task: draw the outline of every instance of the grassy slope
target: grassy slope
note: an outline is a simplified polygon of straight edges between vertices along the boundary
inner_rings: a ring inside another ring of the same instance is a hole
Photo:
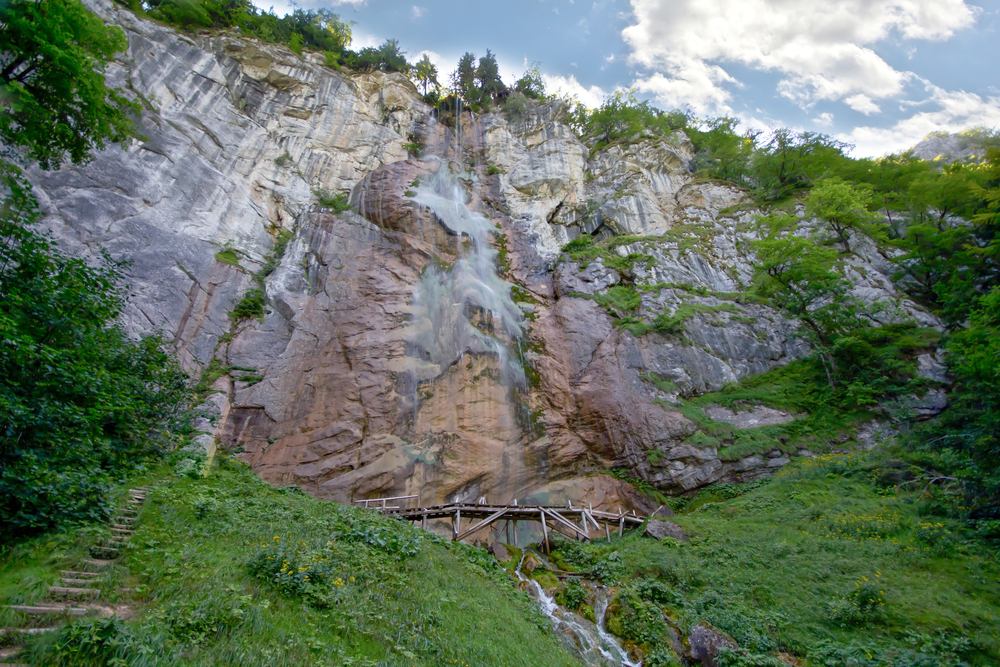
[[[825,641],[873,658],[853,665],[953,664],[959,658],[981,665],[1000,664],[1000,571],[995,552],[961,537],[958,526],[945,519],[927,515],[934,505],[917,492],[899,492],[884,483],[884,459],[874,454],[833,454],[791,464],[769,483],[731,499],[739,490],[724,485],[718,495],[706,490],[675,518],[691,538],[690,545],[669,540],[659,543],[632,535],[619,544],[566,545],[565,560],[589,565],[595,561],[611,582],[636,590],[644,579],[660,581],[659,604],[685,630],[703,619],[727,631],[745,647],[760,653],[789,651],[803,658],[813,653],[814,664],[849,664],[841,661],[820,663],[818,647]],[[868,614],[853,614],[850,600],[867,576],[883,601]],[[929,662],[912,662],[898,650],[924,646],[933,656],[932,645],[943,651]]]
[[[29,654],[32,664],[101,665],[114,652],[128,665],[566,665],[577,663],[561,649],[537,607],[483,551],[446,542],[401,523],[364,510],[318,501],[300,492],[271,488],[238,463],[225,461],[208,479],[178,478],[166,473],[151,494],[132,544],[113,575],[114,583],[136,589],[129,594],[111,593],[112,599],[135,606],[136,619],[128,623],[82,621],[77,631],[65,631],[60,639],[39,639]],[[59,568],[70,566],[83,551],[84,535],[41,539],[6,556],[0,576],[0,591],[24,603],[37,598]],[[258,577],[250,572],[255,556],[265,569],[279,550],[280,560],[297,560],[313,570],[303,575],[296,564],[294,576]],[[56,542],[65,546],[54,550],[47,544]],[[94,651],[93,662],[83,656]]]

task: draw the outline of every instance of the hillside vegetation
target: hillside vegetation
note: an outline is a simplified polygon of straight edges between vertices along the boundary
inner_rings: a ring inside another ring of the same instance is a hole
[[[196,472],[177,475],[168,465],[140,481],[154,486],[128,547],[101,585],[102,595],[127,620],[84,618],[64,627],[58,634],[37,639],[17,659],[35,665],[98,666],[239,665],[243,666],[358,665],[380,666],[431,665],[564,666],[573,662],[548,629],[548,621],[530,598],[516,590],[515,582],[484,551],[442,539],[371,511],[315,500],[295,488],[276,489],[253,475],[244,465],[224,458],[206,479]],[[0,567],[0,592],[5,604],[27,604],[41,600],[60,569],[71,569],[100,530],[86,529],[31,540],[5,553]],[[0,625],[21,622],[7,611]]]

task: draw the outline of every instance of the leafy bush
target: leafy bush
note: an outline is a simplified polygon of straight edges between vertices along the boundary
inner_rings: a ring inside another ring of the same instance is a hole
[[[614,634],[627,640],[653,647],[661,642],[666,633],[666,625],[662,618],[662,614],[657,607],[642,600],[633,590],[626,588],[619,592],[610,606],[608,624],[608,630]]]
[[[342,212],[350,209],[349,198],[348,193],[340,192],[335,192],[329,189],[317,189],[312,192],[317,197],[319,205],[325,208],[332,208],[334,213]]]
[[[164,420],[177,416],[186,394],[186,377],[166,343],[156,334],[133,341],[118,323],[129,291],[122,276],[126,266],[104,254],[96,267],[64,253],[51,239],[29,228],[38,214],[33,196],[14,181],[10,193],[0,214],[0,336],[0,406],[5,428],[0,432],[0,520],[8,529],[0,540],[11,540],[61,524],[105,518],[108,508],[105,499],[109,481],[160,450],[152,435]]]
[[[264,289],[260,287],[249,289],[229,313],[229,317],[236,322],[239,322],[247,319],[264,316],[266,310],[266,297]]]
[[[857,625],[879,622],[884,616],[884,609],[886,605],[884,586],[879,580],[880,574],[876,573],[874,581],[864,576],[854,583],[854,587],[832,602],[829,611],[831,619],[844,624]]]
[[[556,594],[555,601],[560,605],[572,611],[577,611],[586,600],[588,592],[577,580],[573,579]]]

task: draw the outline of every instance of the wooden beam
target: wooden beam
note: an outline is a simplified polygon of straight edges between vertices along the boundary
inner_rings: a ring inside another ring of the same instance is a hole
[[[623,536],[625,520],[625,515],[623,514],[620,519],[619,524],[619,539]]]
[[[507,512],[507,508],[503,508],[496,512],[477,524],[476,524],[457,537],[456,540],[460,540],[472,533],[492,523],[501,517]]]
[[[456,508],[455,518],[453,521],[453,540],[457,541],[458,534],[461,528],[461,508]]]
[[[546,517],[544,511],[541,514],[541,520],[543,535],[543,549],[546,550],[546,553],[550,553],[551,550],[548,541],[548,532],[546,522]]]
[[[577,533],[588,539],[590,537],[585,533],[584,533],[576,526],[553,510],[551,510],[540,507],[539,509],[545,514],[551,517],[556,521],[568,527]]]

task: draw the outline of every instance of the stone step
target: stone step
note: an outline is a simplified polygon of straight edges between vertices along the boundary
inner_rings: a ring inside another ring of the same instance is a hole
[[[65,614],[77,616],[85,616],[88,610],[81,608],[76,608],[63,605],[37,603],[33,605],[10,605],[5,607],[19,613],[36,616],[55,615],[63,615]]]
[[[99,589],[89,588],[75,588],[50,586],[48,590],[52,596],[61,597],[74,597],[93,598],[98,597],[100,593]]]
[[[115,524],[111,524],[112,531],[118,530],[123,531],[133,532],[133,528],[127,524]]]
[[[119,554],[119,549],[108,546],[95,546],[90,548],[92,552],[99,552],[113,559],[117,558]]]
[[[82,587],[89,586],[100,582],[94,579],[89,579],[67,578],[60,578],[61,583],[67,586],[76,587]]]
[[[112,527],[110,532],[126,535],[131,535],[134,531],[130,529],[124,528],[120,528]]]
[[[0,629],[0,637],[14,635],[20,635],[35,636],[55,632],[60,628],[56,627],[50,628],[6,628]]]
[[[0,661],[5,661],[9,659],[15,658],[23,647],[19,645],[0,649]]]
[[[61,570],[58,573],[63,577],[82,579],[95,579],[104,576],[104,575],[100,573],[75,571]]]
[[[84,559],[80,561],[82,564],[97,568],[100,570],[105,569],[109,567],[114,564],[114,560],[102,559]]]

